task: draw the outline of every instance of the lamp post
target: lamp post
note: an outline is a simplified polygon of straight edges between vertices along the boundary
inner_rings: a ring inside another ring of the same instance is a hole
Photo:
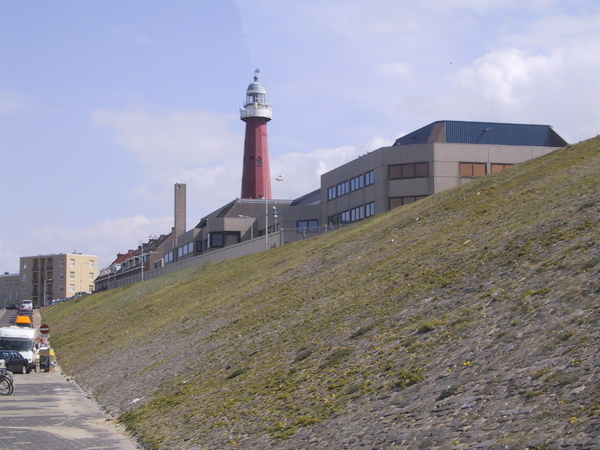
[[[265,250],[269,250],[268,239],[268,200],[269,200],[265,195]],[[283,181],[283,177],[284,176],[280,175],[270,180],[269,181],[275,180],[276,181]]]
[[[243,215],[238,215],[238,217],[242,218],[246,218],[251,220],[251,225],[250,229],[251,233],[251,241],[253,238],[253,224],[254,219],[251,217]]]

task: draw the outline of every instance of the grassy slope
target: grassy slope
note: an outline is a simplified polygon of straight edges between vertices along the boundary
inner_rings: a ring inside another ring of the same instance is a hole
[[[321,433],[324,442],[335,439],[333,429],[368,416],[382,396],[390,394],[398,407],[411,396],[429,410],[455,395],[467,398],[472,383],[490,384],[507,367],[525,372],[532,383],[510,397],[526,402],[559,395],[561,390],[583,383],[585,360],[597,349],[600,254],[598,239],[600,208],[600,139],[596,138],[367,220],[340,231],[251,256],[190,270],[114,291],[98,294],[43,310],[44,322],[51,324],[53,344],[62,367],[130,428],[150,448],[222,448],[232,444],[240,448],[281,443],[289,448],[305,433]],[[552,423],[569,423],[574,433],[583,433],[600,408],[598,394],[592,394],[585,405],[565,403],[561,411],[548,407],[550,418],[539,409],[539,423],[532,419],[531,427],[548,424],[547,434],[560,429]],[[508,435],[494,437],[507,445],[524,445],[532,436],[531,429],[519,429]],[[568,383],[559,378],[575,360]],[[545,442],[555,442],[557,437],[547,436]]]

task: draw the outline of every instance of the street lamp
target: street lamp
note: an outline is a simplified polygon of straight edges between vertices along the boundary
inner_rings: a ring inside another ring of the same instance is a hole
[[[265,250],[269,250],[268,239],[268,200],[269,200],[265,195]],[[270,180],[269,181],[275,180],[276,181],[283,181],[283,177],[284,176],[280,175]]]

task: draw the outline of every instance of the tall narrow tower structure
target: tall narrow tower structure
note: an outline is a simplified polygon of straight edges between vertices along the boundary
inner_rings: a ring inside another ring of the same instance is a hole
[[[245,107],[240,110],[241,120],[246,123],[244,150],[241,196],[242,199],[272,198],[271,189],[268,143],[267,122],[271,120],[272,114],[271,106],[266,102],[266,91],[262,83],[258,81],[258,68],[255,72],[254,80],[247,88]]]

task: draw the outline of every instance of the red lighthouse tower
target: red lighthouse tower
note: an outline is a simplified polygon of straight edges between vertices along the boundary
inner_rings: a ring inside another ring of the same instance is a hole
[[[258,80],[258,68],[255,72],[254,80],[247,88],[245,107],[240,110],[241,120],[246,123],[244,151],[241,195],[241,199],[256,199],[260,198],[271,199],[271,189],[267,126],[267,122],[271,120],[272,114],[271,106],[266,101],[266,91],[263,85]]]

